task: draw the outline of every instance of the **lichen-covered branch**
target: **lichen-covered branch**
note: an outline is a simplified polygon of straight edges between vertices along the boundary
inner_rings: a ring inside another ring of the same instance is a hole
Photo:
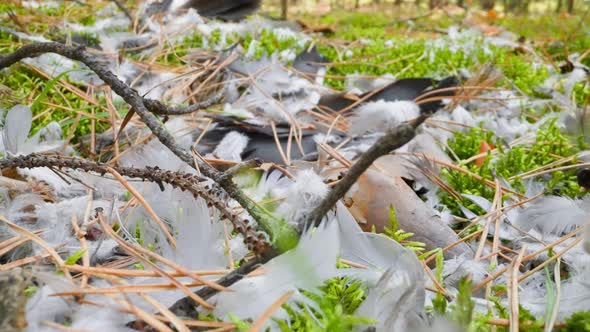
[[[109,173],[109,169],[113,169],[120,174],[132,178],[136,178],[156,183],[163,189],[163,184],[166,183],[183,191],[188,191],[195,197],[202,197],[207,203],[209,207],[213,207],[220,211],[222,217],[229,220],[237,232],[241,233],[247,246],[258,255],[262,255],[270,251],[270,245],[262,234],[257,233],[247,220],[234,213],[227,204],[224,192],[220,192],[208,187],[202,183],[203,178],[192,174],[165,170],[155,167],[138,168],[130,167],[118,167],[77,158],[34,154],[0,159],[0,169],[11,168],[34,168],[45,167],[61,169],[65,168],[97,173],[103,175]]]
[[[226,88],[224,87],[214,94],[207,99],[196,103],[194,103],[189,106],[172,106],[166,105],[157,100],[144,98],[144,105],[152,112],[156,114],[165,115],[180,115],[192,113],[197,111],[201,109],[205,109],[217,103],[222,100],[225,95]]]
[[[173,136],[168,133],[154,114],[170,112],[170,108],[157,101],[145,100],[137,92],[121,81],[103,64],[81,47],[71,47],[57,43],[35,43],[24,46],[13,53],[0,57],[0,69],[7,67],[25,58],[38,56],[44,53],[52,52],[82,62],[98,75],[111,89],[125,100],[140,117],[145,124],[160,141],[182,160],[201,171],[203,175],[215,181],[213,192],[222,188],[228,195],[239,203],[262,225],[268,224],[267,215],[236,186],[228,173],[222,173],[207,164],[194,159],[192,155],[177,144]],[[415,128],[423,122],[427,116],[422,116],[412,123],[404,124],[389,131],[361,156],[339,183],[331,190],[327,196],[312,212],[303,223],[304,228],[317,226],[323,218],[347,192],[362,174],[378,158],[408,143],[415,135]],[[259,264],[263,264],[282,253],[274,248],[265,247],[267,251],[259,251],[262,253],[254,260],[249,262],[222,278],[220,285],[229,286],[238,281],[256,268]],[[172,311],[182,316],[193,317],[196,312],[194,304],[181,299],[172,307]],[[218,291],[206,287],[198,291],[198,295],[210,297]]]
[[[23,46],[14,52],[0,56],[0,69],[6,68],[24,59],[39,56],[46,53],[55,53],[83,63],[108,85],[117,94],[139,115],[143,123],[148,127],[161,143],[171,150],[179,158],[196,169],[200,170],[202,174],[216,182],[215,186],[219,186],[226,192],[228,196],[235,200],[255,219],[260,222],[266,218],[266,214],[238,188],[232,180],[206,163],[200,161],[179,145],[171,134],[167,131],[160,121],[147,106],[148,105],[153,108],[166,106],[158,102],[145,101],[136,91],[120,80],[97,57],[87,52],[84,47],[74,47],[54,42],[34,43]]]

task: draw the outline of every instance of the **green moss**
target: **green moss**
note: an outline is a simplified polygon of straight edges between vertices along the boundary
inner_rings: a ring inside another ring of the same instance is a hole
[[[275,53],[290,49],[294,49],[297,54],[304,49],[299,44],[300,41],[294,37],[289,37],[279,36],[269,29],[263,29],[256,35],[249,34],[245,35],[242,40],[241,43],[244,49],[247,50],[251,47],[252,43],[255,43],[255,50],[253,56],[254,59],[258,59],[264,56],[269,56]]]
[[[365,290],[362,283],[346,278],[334,278],[326,282],[320,289],[320,293],[314,293],[306,291],[302,291],[303,294],[316,304],[316,306],[312,306],[299,302],[292,306],[286,304],[282,306],[289,313],[289,320],[275,320],[282,331],[304,332],[313,331],[352,331],[357,327],[374,324],[373,320],[353,315],[356,310],[365,299]]]
[[[542,15],[508,15],[497,20],[496,24],[530,40],[542,41],[547,40],[565,40],[563,39],[576,40],[584,38],[584,29],[579,29],[580,25],[584,19],[583,15],[576,15],[566,18],[554,13],[545,13]]]
[[[566,319],[565,324],[566,322],[566,327],[558,331],[567,332],[590,332],[590,311],[581,311],[573,314],[570,318]]]
[[[519,192],[523,194],[525,190],[523,180],[518,175],[551,163],[565,157],[569,157],[578,152],[579,148],[571,143],[572,138],[562,134],[554,118],[543,124],[537,132],[536,138],[533,143],[516,146],[506,151],[502,150],[502,144],[497,144],[499,151],[494,156],[488,155],[481,166],[471,164],[459,163],[460,166],[488,180],[493,180],[493,173],[509,182]],[[464,173],[448,169],[443,169],[440,174],[454,190],[461,194],[469,194],[483,197],[491,201],[494,195],[494,190],[488,186],[484,182]],[[453,139],[449,140],[449,148],[463,160],[479,154],[479,146],[484,142],[495,144],[495,140],[491,133],[484,133],[479,129],[472,129],[468,134],[457,133]],[[553,172],[547,176],[536,180],[545,182],[550,194],[560,195],[570,197],[576,197],[584,194],[577,182],[575,170]],[[463,215],[458,205],[460,204],[480,216],[485,212],[474,203],[465,199],[461,203],[445,192],[440,191],[441,202],[448,206],[455,215]]]
[[[547,69],[543,66],[535,66],[532,61],[522,56],[515,55],[515,54],[497,51],[494,57],[499,68],[501,68],[506,78],[522,91],[527,94],[532,95],[534,88],[544,82],[549,76]]]
[[[9,108],[19,103],[29,105],[33,102],[41,92],[47,83],[47,80],[26,67],[22,65],[14,65],[7,71],[0,73],[0,85],[4,86],[11,91],[12,98],[0,100],[0,107]],[[108,120],[109,116],[108,112],[103,111],[99,106],[91,105],[85,100],[79,97],[72,92],[61,86],[55,85],[48,91],[45,97],[44,102],[62,106],[83,113],[74,133],[74,142],[79,138],[90,133],[91,120],[90,115],[93,109],[96,117],[106,121],[96,121],[96,132],[99,133],[108,129],[110,125]],[[74,124],[77,114],[71,111],[42,103],[37,106],[32,108],[33,114],[37,117],[33,124],[32,134],[54,121],[60,123],[64,135],[68,134],[71,126]],[[104,100],[98,98],[104,106]]]
[[[471,281],[467,278],[463,278],[459,283],[458,288],[458,292],[455,303],[450,306],[450,314],[453,320],[462,326],[467,327],[472,323],[473,319],[475,304],[472,298],[472,286]]]

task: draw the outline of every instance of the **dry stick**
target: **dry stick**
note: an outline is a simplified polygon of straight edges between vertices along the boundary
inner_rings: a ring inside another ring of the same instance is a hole
[[[196,161],[191,154],[180,146],[169,132],[163,126],[153,113],[171,113],[174,109],[164,105],[158,101],[144,99],[133,89],[123,82],[93,55],[85,51],[83,47],[71,47],[60,43],[50,42],[48,43],[34,43],[23,46],[14,52],[0,57],[0,69],[6,68],[24,59],[39,56],[46,53],[55,53],[83,63],[95,73],[116,93],[128,103],[146,125],[158,139],[164,145],[182,160],[196,169],[200,169],[203,174],[216,182],[226,193],[243,207],[257,220],[264,220],[265,213],[236,186],[231,179],[221,179],[223,174],[205,163]]]
[[[112,0],[116,5],[124,14],[127,18],[129,18],[131,24],[133,24],[134,21],[132,16],[130,12],[129,11],[120,0]]]
[[[415,128],[427,118],[422,115],[414,124],[403,124],[394,129],[390,130],[365,152],[360,157],[341,180],[330,191],[318,206],[310,213],[302,224],[304,228],[318,227],[323,218],[348,191],[362,174],[372,165],[375,160],[408,143],[415,135]]]
[[[232,271],[220,279],[216,281],[217,284],[226,287],[228,287],[239,281],[260,266],[271,260],[274,254],[271,254],[258,257],[241,265],[238,269]],[[179,300],[173,305],[170,307],[170,311],[181,317],[194,317],[198,314],[194,303],[188,296]],[[209,287],[205,287],[194,293],[198,296],[205,300],[206,300],[219,292]]]
[[[12,53],[0,57],[0,69],[10,66],[25,58],[34,57],[47,53],[56,53],[71,59],[82,62],[99,76],[116,93],[127,102],[156,137],[178,157],[216,182],[230,197],[234,199],[252,215],[256,220],[264,220],[264,213],[233,183],[232,179],[203,162],[197,162],[190,153],[177,144],[173,136],[165,130],[161,122],[152,114],[169,108],[157,101],[145,100],[134,90],[121,81],[103,64],[98,61],[95,57],[79,47],[71,47],[58,43],[33,43],[24,46]],[[388,132],[373,145],[369,150],[364,153],[343,178],[328,194],[324,200],[312,211],[303,224],[306,227],[319,224],[323,218],[343,196],[363,173],[378,158],[406,144],[415,136],[415,128],[425,121],[428,116],[421,116],[411,124],[402,124],[397,128]],[[242,266],[233,272],[220,279],[218,284],[222,286],[228,286],[240,280],[260,264],[264,264],[277,254],[274,250],[270,250]],[[188,313],[191,317],[196,313],[195,306],[186,298],[180,300],[171,307],[172,312]],[[211,288],[204,288],[196,293],[209,297],[218,291]]]
[[[200,196],[220,211],[223,217],[231,221],[235,229],[243,235],[247,245],[254,247],[254,253],[261,254],[266,252],[266,248],[271,246],[265,240],[259,239],[257,232],[244,220],[228,209],[224,201],[220,198],[216,196],[215,189],[208,189],[199,183],[201,177],[186,173],[163,170],[156,167],[141,169],[130,167],[113,167],[100,163],[93,162],[78,158],[64,157],[32,154],[30,155],[0,159],[0,169],[5,168],[36,168],[40,167],[61,168],[81,169],[87,172],[94,172],[103,175],[107,173],[110,168],[125,176],[135,178],[139,178],[160,184],[167,183],[184,191],[188,191],[196,197]],[[223,173],[221,173],[220,180],[225,181],[231,181],[231,176],[235,170],[246,165],[253,165],[255,161],[251,161],[238,165]]]

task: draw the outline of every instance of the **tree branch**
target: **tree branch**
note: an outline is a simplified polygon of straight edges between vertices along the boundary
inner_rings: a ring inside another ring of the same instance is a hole
[[[133,26],[133,18],[130,12],[120,0],[112,0],[116,5],[124,14],[130,21],[130,22]]]
[[[256,258],[243,264],[238,268],[229,273],[220,279],[216,281],[217,284],[226,287],[230,286],[241,280],[260,266],[266,263],[276,256],[276,252],[271,252],[267,254]],[[179,300],[168,309],[180,317],[195,317],[198,313],[194,302],[188,296]],[[219,291],[210,287],[204,287],[195,293],[200,297],[205,300],[210,298],[219,292]]]
[[[266,218],[265,213],[240,190],[231,179],[226,177],[220,172],[206,163],[200,161],[179,145],[174,138],[148,108],[146,104],[155,109],[157,105],[164,105],[158,102],[145,101],[136,91],[120,80],[111,72],[105,64],[101,62],[93,55],[85,51],[84,47],[74,47],[54,42],[46,43],[33,43],[23,46],[14,52],[0,57],[0,69],[8,67],[26,58],[36,57],[46,53],[55,53],[76,61],[82,62],[100,78],[138,114],[143,122],[159,140],[165,146],[183,161],[202,172],[202,174],[216,182],[215,186],[223,188],[227,195],[238,202],[253,218],[260,222]]]
[[[25,58],[38,56],[44,53],[52,52],[82,62],[93,71],[137,112],[141,119],[157,138],[176,155],[191,166],[197,168],[192,155],[177,144],[173,136],[168,133],[153,113],[161,113],[161,109],[173,110],[157,101],[145,100],[134,90],[121,81],[103,64],[96,60],[94,56],[86,52],[80,47],[71,47],[56,43],[35,43],[24,46],[13,53],[0,57],[0,69],[7,67]],[[323,218],[347,192],[357,180],[371,165],[378,158],[408,143],[415,135],[415,129],[429,116],[423,115],[411,123],[403,124],[389,131],[361,156],[339,183],[331,190],[325,198],[302,223],[305,229],[318,225]],[[239,203],[260,223],[268,217],[234,184],[232,178],[203,162],[196,161],[202,173],[216,182],[228,195]],[[226,287],[230,286],[252,271],[259,265],[267,262],[282,253],[272,249],[228,274],[220,280],[219,284]],[[187,297],[180,300],[171,307],[172,311],[181,316],[192,317],[196,314],[196,307]],[[196,292],[205,299],[217,294],[216,290],[205,287]]]
[[[301,225],[303,229],[307,229],[319,226],[323,218],[350,189],[361,175],[369,168],[376,159],[404,145],[414,138],[415,134],[415,127],[417,124],[403,124],[389,131],[365,152],[358,159],[344,176],[330,191],[327,195],[307,217]]]
[[[165,170],[155,167],[138,168],[132,167],[121,167],[98,163],[79,158],[63,157],[55,155],[48,155],[33,154],[29,155],[0,159],[0,169],[9,168],[35,168],[44,167],[61,169],[62,168],[74,169],[97,173],[103,175],[109,172],[110,168],[120,174],[132,178],[137,178],[156,183],[164,190],[163,183],[167,183],[180,190],[190,192],[195,198],[202,197],[209,205],[220,211],[221,216],[231,222],[235,230],[243,235],[245,244],[255,253],[261,256],[270,251],[271,245],[262,237],[256,231],[250,224],[248,220],[241,217],[228,206],[224,195],[212,190],[201,183],[203,178],[192,174]]]

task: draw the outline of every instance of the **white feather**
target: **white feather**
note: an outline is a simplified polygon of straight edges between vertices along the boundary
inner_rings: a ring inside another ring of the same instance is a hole
[[[270,120],[279,123],[288,123],[291,117],[304,110],[310,109],[317,105],[320,98],[319,89],[314,84],[303,78],[296,76],[275,60],[266,58],[255,62],[248,62],[239,66],[250,65],[256,68],[260,66],[261,71],[257,73],[255,78],[256,84],[252,85],[244,96],[231,106],[234,108],[239,108],[244,109],[262,116],[261,120],[264,124]]]
[[[32,111],[27,106],[21,105],[15,105],[8,113],[5,119],[3,132],[4,134],[4,146],[8,154],[17,154],[25,147],[25,143],[32,125]]]
[[[104,305],[105,306],[87,305],[80,305],[72,317],[71,329],[99,332],[103,331],[116,332],[132,332],[137,330],[126,327],[126,324],[133,320],[133,316],[125,314],[120,311],[115,309],[117,306],[114,301],[109,301],[104,298],[106,297],[90,296],[85,300],[96,302]]]
[[[402,269],[394,268],[387,270],[382,276],[375,287],[369,290],[367,297],[355,313],[357,315],[374,319],[378,322],[376,328],[376,332],[401,331],[406,331],[411,328],[420,326],[423,322],[421,315],[423,311],[424,303],[423,291],[424,285],[422,280],[414,278],[412,274],[408,273]]]
[[[589,73],[585,70],[581,68],[575,68],[572,72],[567,75],[567,79],[564,83],[564,91],[567,98],[570,99],[575,85],[587,79],[589,75]]]
[[[236,131],[232,131],[227,134],[224,137],[214,150],[213,155],[222,160],[234,161],[238,162],[242,161],[241,155],[247,146],[249,140],[248,136],[245,135]]]
[[[588,281],[588,270],[583,273],[579,273],[574,275],[561,283],[561,297],[559,303],[559,310],[557,318],[560,321],[570,317],[575,312],[590,310],[590,285]],[[545,316],[546,304],[547,298],[545,280],[546,277],[544,273],[536,273],[520,285],[520,303],[534,315],[538,317]]]
[[[53,296],[51,294],[62,291],[70,291],[77,288],[63,277],[58,277],[54,274],[46,273],[35,273],[36,278],[41,279],[46,285],[39,288],[32,298],[27,301],[26,308],[27,331],[31,332],[48,331],[56,331],[42,324],[43,321],[47,321],[61,323],[66,323],[72,315],[74,310],[72,306],[67,302],[65,297]]]
[[[415,254],[391,239],[382,235],[371,233],[364,233],[349,212],[342,203],[338,203],[336,209],[336,215],[339,223],[341,244],[340,257],[365,266],[369,269],[361,269],[351,268],[339,270],[339,274],[353,277],[364,281],[369,288],[368,297],[359,308],[355,314],[378,320],[377,331],[404,331],[420,322],[425,300],[424,281],[424,274]]]
[[[470,277],[474,284],[478,284],[484,280],[489,276],[488,265],[487,261],[477,260],[470,259],[462,255],[445,261],[444,263],[443,274],[444,281],[447,286],[457,288],[460,280],[464,277]]]
[[[336,265],[340,244],[338,236],[338,222],[329,222],[327,226],[322,226],[313,232],[303,234],[296,248],[272,260],[263,266],[265,273],[259,276],[243,279],[230,287],[234,292],[224,292],[215,297],[214,303],[215,307],[213,312],[214,316],[227,318],[229,312],[241,319],[256,318],[281,296],[290,291],[296,292],[300,289],[312,291],[327,279],[336,275]],[[274,317],[285,315],[284,309],[280,309],[275,313]]]
[[[130,148],[127,153],[121,155],[120,161],[122,165],[128,166],[141,167],[152,166],[156,165],[160,168],[175,171],[187,172],[194,174],[196,171],[181,160],[160,142],[156,139],[152,139],[148,143],[136,145]],[[180,146],[187,149],[194,143],[191,133],[191,126],[183,119],[178,117],[171,120],[166,123],[166,130],[170,132],[175,138]]]
[[[485,211],[488,212],[490,211],[492,207],[492,203],[488,200],[482,197],[477,195],[463,194],[461,195],[466,198],[467,198],[473,202]]]
[[[296,179],[294,184],[288,188],[285,194],[285,201],[279,206],[278,211],[281,215],[285,216],[289,222],[295,223],[299,221],[321,202],[329,190],[327,186],[323,181],[321,177],[316,174],[312,169],[301,170],[296,176]]]
[[[413,119],[419,116],[420,110],[416,103],[409,101],[402,101],[388,102],[382,101],[370,102],[362,105],[355,111],[355,115],[351,120],[351,125],[349,129],[349,134],[355,136],[359,136],[367,133],[384,132],[395,127],[403,122]]]
[[[88,201],[86,196],[82,196],[71,199],[63,200],[55,204],[49,203],[40,204],[36,206],[37,221],[34,225],[26,224],[23,226],[28,226],[32,230],[45,230],[41,237],[50,244],[54,246],[64,243],[71,243],[63,249],[72,253],[80,249],[78,240],[73,235],[71,220],[72,216],[76,214],[77,220],[83,220]],[[92,207],[97,208],[101,207],[106,211],[110,210],[112,202],[97,200],[92,202]]]
[[[544,196],[534,201],[527,207],[519,213],[514,223],[526,231],[536,228],[543,234],[555,234],[557,235],[569,232],[577,227],[582,225],[588,218],[590,211],[590,203],[586,200],[573,200],[566,197],[554,196]]]

